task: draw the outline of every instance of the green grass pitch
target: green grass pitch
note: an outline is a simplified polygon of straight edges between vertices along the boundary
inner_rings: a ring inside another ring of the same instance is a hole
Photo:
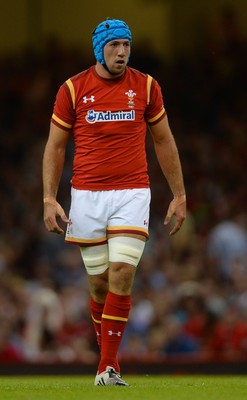
[[[247,376],[165,376],[161,375],[147,376],[132,375],[123,377],[131,386],[129,387],[93,387],[94,376],[31,376],[27,377],[7,376],[0,377],[0,396],[1,400],[77,400],[81,399],[94,400],[143,400],[147,399],[154,400],[212,400],[247,400]]]

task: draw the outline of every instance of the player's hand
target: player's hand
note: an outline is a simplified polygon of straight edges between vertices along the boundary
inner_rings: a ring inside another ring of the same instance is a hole
[[[175,216],[175,224],[169,234],[172,235],[179,231],[186,217],[186,195],[182,195],[177,197],[176,197],[170,202],[167,213],[164,223],[165,225],[169,224],[173,216]]]
[[[56,216],[57,217],[58,216],[66,223],[70,222],[69,221],[63,209],[59,203],[57,202],[55,198],[51,197],[48,197],[44,199],[44,221],[46,228],[49,232],[52,232],[60,234],[64,234],[64,230],[58,225]]]

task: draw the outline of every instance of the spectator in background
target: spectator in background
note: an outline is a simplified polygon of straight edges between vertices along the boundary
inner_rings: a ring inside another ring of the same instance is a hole
[[[247,231],[243,225],[242,227],[241,221],[242,217],[240,215],[235,217],[235,218],[223,220],[213,227],[208,236],[207,247],[207,252],[208,262],[213,275],[219,279],[228,281],[232,279],[234,272],[235,266],[241,265],[241,268],[247,272]]]

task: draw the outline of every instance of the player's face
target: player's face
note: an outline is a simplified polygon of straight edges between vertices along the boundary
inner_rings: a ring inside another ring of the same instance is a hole
[[[112,75],[118,76],[122,75],[125,70],[126,66],[127,65],[130,53],[130,44],[129,40],[123,39],[125,40],[114,40],[107,43],[104,48],[104,58],[107,66]]]

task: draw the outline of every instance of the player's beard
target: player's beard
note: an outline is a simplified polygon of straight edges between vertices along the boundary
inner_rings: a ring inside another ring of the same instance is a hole
[[[107,64],[103,64],[104,68],[106,69],[108,73],[114,77],[116,77],[120,76],[124,73],[126,68],[126,64],[124,62],[121,66],[123,67],[118,69],[113,67],[111,68],[108,67]]]

